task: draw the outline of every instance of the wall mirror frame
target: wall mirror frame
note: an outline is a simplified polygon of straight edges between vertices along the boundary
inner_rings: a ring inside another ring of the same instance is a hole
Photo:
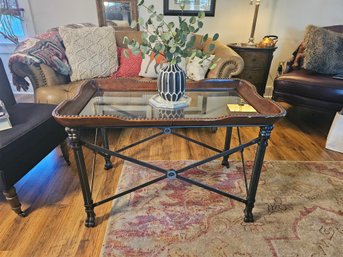
[[[138,13],[137,0],[96,0],[97,11],[98,17],[99,26],[114,26],[116,30],[137,30],[130,27],[131,21],[138,20]]]

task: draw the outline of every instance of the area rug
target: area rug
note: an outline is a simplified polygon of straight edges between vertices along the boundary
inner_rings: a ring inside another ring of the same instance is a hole
[[[112,256],[119,257],[201,257],[282,256],[343,256],[343,162],[310,162],[266,161],[263,167],[254,210],[255,223],[243,223],[244,204],[205,190],[178,180],[164,180],[114,201],[101,253],[102,257]],[[241,163],[233,162],[229,169],[221,166],[220,162],[213,162],[187,171],[187,176],[235,194],[244,195],[245,189]],[[125,190],[160,175],[152,171],[129,163],[124,164],[117,192]],[[154,163],[166,168],[179,168],[192,161],[155,161]],[[252,163],[247,163],[247,169],[251,168]]]

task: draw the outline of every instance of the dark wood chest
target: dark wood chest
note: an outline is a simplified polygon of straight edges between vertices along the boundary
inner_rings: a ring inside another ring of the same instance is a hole
[[[273,57],[273,53],[277,47],[262,48],[253,46],[243,46],[239,44],[227,44],[243,58],[244,62],[244,68],[243,72],[236,77],[244,79],[250,82],[255,85],[259,94],[263,96],[265,90],[271,64]]]

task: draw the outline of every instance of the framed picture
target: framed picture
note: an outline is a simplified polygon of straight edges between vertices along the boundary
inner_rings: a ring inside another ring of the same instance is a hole
[[[172,15],[191,16],[195,16],[197,15],[199,11],[204,11],[206,16],[214,16],[215,10],[215,0],[164,0],[164,15]],[[180,6],[183,4],[184,6],[184,11],[183,9],[182,11]]]
[[[134,30],[130,27],[132,20],[137,20],[138,18],[137,0],[96,0],[97,11],[98,15],[99,26],[114,26],[116,30]],[[138,30],[138,26],[136,29]]]

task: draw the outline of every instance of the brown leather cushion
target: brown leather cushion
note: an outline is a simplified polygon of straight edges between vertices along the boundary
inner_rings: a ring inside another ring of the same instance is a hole
[[[335,102],[343,104],[343,80],[334,79],[329,75],[319,75],[316,73],[302,69],[300,69],[285,74],[275,79],[274,84],[274,91],[279,92],[316,99],[318,100],[329,101]]]

